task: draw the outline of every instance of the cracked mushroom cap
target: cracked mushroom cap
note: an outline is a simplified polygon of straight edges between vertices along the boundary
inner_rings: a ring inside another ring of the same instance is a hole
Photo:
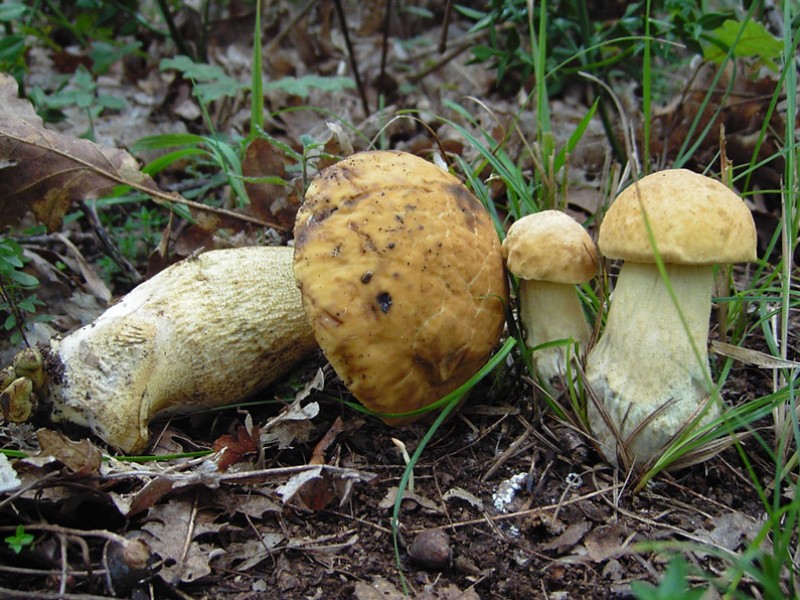
[[[502,244],[502,250],[507,262],[508,270],[521,279],[545,281],[554,283],[577,284],[588,281],[595,275],[598,259],[595,244],[585,229],[580,224],[567,214],[556,210],[545,210],[522,217],[512,224]]]
[[[453,176],[421,158],[403,152],[375,151],[358,153],[324,170],[312,181],[296,219],[294,270],[306,312],[312,324],[318,343],[343,382],[358,400],[376,413],[400,413],[415,410],[436,401],[462,384],[484,364],[501,336],[508,293],[499,240],[490,217],[478,200]],[[384,419],[392,423],[409,422],[415,419]]]
[[[650,224],[657,248],[665,263],[692,265],[706,265],[756,261],[756,230],[751,212],[739,196],[717,180],[683,169],[671,169],[653,173],[630,185],[613,201],[599,229],[598,245],[602,254],[609,258],[644,263],[654,263],[655,259],[642,212],[643,207]]]

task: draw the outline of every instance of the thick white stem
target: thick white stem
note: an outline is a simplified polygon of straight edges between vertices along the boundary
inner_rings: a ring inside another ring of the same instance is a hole
[[[704,407],[711,391],[707,351],[707,340],[713,278],[712,266],[667,265],[667,273],[685,319],[684,324],[655,265],[627,262],[621,268],[612,298],[605,329],[600,340],[587,357],[587,377],[588,383],[636,464],[643,464],[662,451],[671,438],[690,422]],[[590,399],[588,415],[591,427],[607,459],[616,464],[618,439]],[[713,405],[706,413],[706,420],[718,414],[718,407]]]
[[[571,340],[571,342],[552,346],[534,351],[533,360],[538,374],[545,384],[554,384],[566,375],[567,355],[574,359],[576,342],[581,353],[585,351],[591,336],[591,330],[587,322],[574,285],[541,281],[523,280],[520,283],[520,318],[526,330],[526,343],[531,348],[559,340]]]
[[[173,265],[133,290],[92,323],[51,344],[49,370],[53,417],[89,427],[110,445],[128,453],[142,451],[148,443],[148,424],[154,416],[237,402],[269,384],[316,346],[293,276],[291,248],[251,247],[209,252]]]

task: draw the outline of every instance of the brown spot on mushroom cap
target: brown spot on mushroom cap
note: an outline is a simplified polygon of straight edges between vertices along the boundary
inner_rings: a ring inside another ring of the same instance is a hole
[[[674,264],[701,265],[754,261],[756,257],[756,230],[750,210],[737,194],[718,181],[685,169],[671,169],[653,173],[632,184],[622,192],[610,206],[599,231],[598,246],[605,257],[644,263],[654,263],[655,259],[642,212],[643,207],[649,221],[658,250],[665,262]]]
[[[596,271],[598,260],[595,244],[584,228],[570,216],[562,212],[554,210],[547,210],[521,217],[511,225],[502,245],[502,249],[509,271],[522,279],[544,281],[567,284],[578,284],[587,281],[593,277]]]
[[[358,153],[323,171],[310,185],[295,224],[295,276],[302,293],[304,307],[315,331],[316,338],[331,364],[357,399],[374,411],[381,413],[408,412],[432,403],[459,386],[483,365],[498,341],[503,328],[507,286],[498,237],[488,213],[454,177],[429,162],[407,153],[377,151]]]

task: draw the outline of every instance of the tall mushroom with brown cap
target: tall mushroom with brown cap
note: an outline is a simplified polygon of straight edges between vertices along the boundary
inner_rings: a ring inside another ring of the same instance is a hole
[[[526,343],[531,348],[560,340],[569,340],[565,343],[539,349],[534,354],[533,359],[537,373],[546,385],[550,386],[565,376],[568,355],[575,356],[575,342],[581,352],[585,350],[591,337],[591,329],[586,320],[575,286],[591,279],[596,272],[598,257],[594,242],[583,227],[569,215],[555,210],[547,210],[521,217],[511,225],[502,246],[508,270],[519,278],[519,305],[520,319],[526,331]]]
[[[402,413],[419,409],[441,398],[467,380],[485,363],[500,337],[504,323],[507,286],[498,237],[489,216],[477,199],[453,176],[421,158],[402,152],[376,151],[358,153],[322,171],[310,184],[296,219],[294,271],[305,309],[320,347],[347,387],[360,402],[377,413]],[[384,419],[395,424],[414,419]]]
[[[682,169],[654,172],[631,185],[612,203],[600,227],[598,242],[601,253],[608,258],[624,260],[615,286],[603,336],[587,356],[587,381],[602,406],[602,412],[590,400],[588,415],[593,432],[606,458],[616,465],[621,447],[624,466],[645,464],[660,453],[675,435],[704,412],[705,422],[719,414],[719,405],[710,401],[712,389],[707,350],[714,264],[756,260],[756,231],[750,210],[734,192],[716,180]],[[655,255],[645,222],[645,215],[686,325],[682,320],[655,263]]]

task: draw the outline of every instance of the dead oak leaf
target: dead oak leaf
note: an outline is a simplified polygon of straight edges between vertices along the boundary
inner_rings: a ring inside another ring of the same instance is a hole
[[[197,541],[198,536],[209,533],[217,533],[223,525],[214,523],[214,516],[210,511],[204,510],[194,511],[191,502],[183,500],[173,499],[166,503],[155,506],[148,511],[147,521],[141,528],[153,537],[147,541],[150,548],[164,560],[164,566],[160,572],[161,577],[170,583],[191,582],[208,575],[211,571],[209,562],[216,550],[214,546],[208,543]]]
[[[0,74],[0,223],[0,227],[16,225],[29,210],[52,232],[60,229],[63,217],[74,202],[104,195],[117,185],[128,184],[142,191],[164,195],[150,178],[140,171],[136,160],[124,150],[101,147],[93,142],[47,129],[28,101],[18,98],[16,79],[6,74]]]
[[[237,427],[235,435],[226,434],[221,436],[214,442],[213,447],[214,451],[219,454],[217,465],[220,472],[226,471],[228,467],[239,462],[243,462],[249,457],[258,456],[260,448],[260,429],[249,422],[248,426],[241,425]]]

